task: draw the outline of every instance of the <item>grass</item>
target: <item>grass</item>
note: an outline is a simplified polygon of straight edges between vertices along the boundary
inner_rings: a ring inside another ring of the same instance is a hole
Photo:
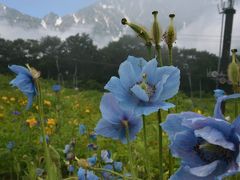
[[[100,160],[100,151],[106,148],[112,152],[112,159],[123,162],[123,170],[122,174],[129,172],[130,168],[128,162],[127,147],[116,141],[98,136],[95,143],[99,146],[97,151],[92,151],[88,150],[87,145],[91,142],[88,136],[93,130],[101,116],[99,109],[100,102],[103,92],[95,91],[77,91],[70,89],[63,88],[60,93],[60,98],[58,103],[55,93],[51,91],[51,86],[55,83],[52,81],[43,81],[44,109],[44,119],[54,118],[58,124],[61,122],[61,129],[56,126],[49,127],[49,131],[50,143],[55,149],[60,158],[58,163],[63,178],[68,178],[77,174],[78,165],[76,161],[71,161],[75,167],[75,171],[72,175],[67,171],[68,165],[66,162],[66,158],[63,152],[65,145],[70,143],[72,140],[77,141],[73,153],[79,158],[86,159],[94,154],[98,154],[98,166],[102,168],[103,164]],[[26,99],[20,91],[9,86],[10,77],[4,76],[0,76],[0,169],[0,179],[16,179],[20,176],[20,179],[29,179],[31,174],[35,175],[36,168],[44,168],[43,163],[43,155],[42,144],[40,141],[40,128],[38,124],[30,128],[26,121],[28,118],[34,118],[38,120],[37,105],[34,103],[33,107],[28,111],[24,110],[26,103]],[[171,110],[171,113],[186,111],[193,111],[201,113],[207,116],[212,116],[215,102],[215,98],[211,97],[200,99],[194,97],[193,101],[180,92],[176,97],[171,100],[177,105],[177,108]],[[151,173],[152,179],[157,179],[158,175],[158,150],[157,137],[158,129],[157,119],[157,114],[155,113],[147,117],[147,139],[150,158]],[[144,152],[143,136],[142,131],[138,135],[136,141],[133,142],[134,163],[137,168],[138,176],[143,179],[146,178],[145,173],[145,164],[143,156]],[[164,178],[168,178],[168,140],[166,134],[164,134],[164,170],[165,168]],[[80,135],[79,128],[80,123],[87,126],[87,135]],[[233,120],[233,103],[230,102],[225,114],[230,114]],[[15,146],[11,152],[5,147],[9,141],[15,142]],[[14,110],[20,112],[20,115],[13,115]],[[163,119],[167,117],[167,112],[163,112]],[[178,167],[177,160],[174,167],[175,171]],[[58,106],[59,112],[55,111]],[[95,173],[100,176],[99,172]]]

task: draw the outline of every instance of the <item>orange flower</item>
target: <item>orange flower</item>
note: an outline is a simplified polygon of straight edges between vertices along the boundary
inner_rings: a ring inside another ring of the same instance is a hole
[[[45,127],[45,131],[47,135],[49,135],[53,134],[53,129],[49,127]]]
[[[51,106],[51,102],[47,100],[44,100],[44,105]]]
[[[26,120],[26,121],[31,129],[33,127],[37,124],[37,120],[34,118],[30,118]]]
[[[49,118],[47,121],[47,125],[50,126],[55,126],[56,124],[56,120],[52,118]]]

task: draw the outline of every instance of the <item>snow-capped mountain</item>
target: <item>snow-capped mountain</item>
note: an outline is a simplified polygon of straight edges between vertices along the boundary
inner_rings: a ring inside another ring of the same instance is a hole
[[[217,0],[180,0],[182,1],[170,0],[167,1],[163,0],[99,0],[94,4],[87,7],[76,12],[70,13],[61,17],[56,14],[51,12],[41,19],[24,14],[14,9],[7,7],[0,3],[0,37],[12,39],[17,38],[39,38],[48,35],[56,35],[64,38],[77,33],[88,33],[94,41],[100,47],[105,45],[110,41],[116,40],[124,34],[131,32],[128,27],[123,26],[121,23],[121,19],[125,17],[131,21],[139,23],[148,27],[151,25],[153,18],[151,12],[154,10],[158,10],[160,23],[164,29],[167,27],[169,19],[167,14],[174,13],[176,14],[175,22],[176,27],[179,31],[186,29],[203,17],[209,17],[212,21],[220,22],[221,16],[218,15],[217,6]],[[203,28],[211,26],[211,21],[210,23],[207,18],[202,27]],[[196,32],[192,32],[192,34],[197,33],[201,33],[202,29],[197,29]],[[216,28],[220,29],[220,23]]]

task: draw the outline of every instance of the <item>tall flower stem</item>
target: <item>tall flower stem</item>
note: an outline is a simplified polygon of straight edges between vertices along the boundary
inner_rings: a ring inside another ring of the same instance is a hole
[[[163,65],[163,63],[161,53],[161,46],[160,45],[156,45],[156,48],[155,46],[157,53],[157,60],[159,61],[161,68]]]
[[[43,108],[42,95],[41,88],[39,80],[36,80],[35,82],[37,87],[38,97],[38,103],[39,109],[38,107],[39,112],[39,116],[40,120],[41,130],[43,142],[45,158],[46,160],[46,164],[48,179],[50,180],[54,180],[58,177],[54,176],[52,164],[51,166],[51,160],[49,150],[47,145],[45,129],[43,115],[44,117]]]
[[[152,57],[152,50],[151,45],[146,45],[146,46],[148,53],[148,59],[150,60]]]
[[[169,47],[169,65],[173,65],[172,54],[172,47]]]
[[[162,123],[161,110],[159,109],[157,114],[158,118],[157,117],[158,121],[158,130],[159,128],[158,133],[159,133],[158,136],[159,153],[159,179],[163,180],[161,179],[163,179],[163,142],[162,129],[160,125],[161,121]]]
[[[174,165],[174,160],[171,154],[171,151],[169,147],[168,154],[169,168],[169,175],[168,173],[170,179],[171,174],[172,176]],[[169,109],[168,112],[169,115],[171,113]],[[174,110],[177,111],[177,110],[178,109]]]
[[[148,151],[147,140],[146,125],[146,120],[145,115],[142,115],[143,121],[143,130],[144,146],[144,151],[145,157],[144,155],[146,166],[147,178],[150,178],[150,171],[149,156]]]
[[[137,178],[134,166],[133,159],[132,151],[131,146],[130,140],[129,129],[127,121],[125,124],[126,137],[127,141],[128,151],[129,158],[131,169],[131,173],[133,177],[134,180],[137,179]]]

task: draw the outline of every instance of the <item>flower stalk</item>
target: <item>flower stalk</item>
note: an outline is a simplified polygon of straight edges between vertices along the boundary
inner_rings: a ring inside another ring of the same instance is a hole
[[[130,140],[129,129],[128,122],[126,121],[124,121],[125,128],[127,141],[128,151],[129,158],[131,169],[131,173],[133,177],[134,180],[137,179],[136,172],[134,167],[133,158],[131,145]]]
[[[162,129],[160,125],[162,121],[161,112],[161,110],[159,109],[157,114],[158,118],[158,137],[159,153],[159,179],[163,179],[163,142]]]
[[[143,121],[143,130],[144,146],[144,152],[145,156],[144,156],[146,164],[146,170],[147,178],[150,178],[150,171],[149,156],[148,151],[147,140],[146,125],[146,120],[145,115],[142,115]]]

